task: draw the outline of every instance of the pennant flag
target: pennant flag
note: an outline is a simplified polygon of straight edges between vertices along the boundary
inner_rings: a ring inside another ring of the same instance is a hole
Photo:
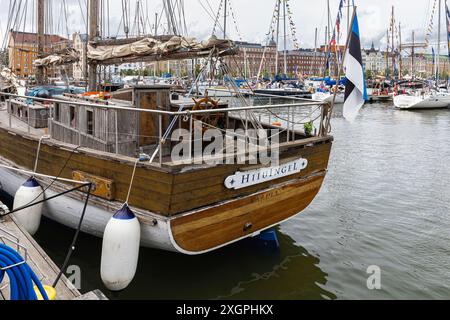
[[[344,114],[345,118],[350,121],[354,121],[359,111],[362,107],[367,99],[367,93],[362,58],[360,36],[357,15],[355,14],[352,24],[352,29],[348,43],[348,47],[344,63],[346,70],[346,76],[348,80],[346,86],[345,91]]]

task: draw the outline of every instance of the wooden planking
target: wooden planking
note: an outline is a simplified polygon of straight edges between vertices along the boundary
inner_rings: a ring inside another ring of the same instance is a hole
[[[165,183],[173,178],[170,174],[154,170],[143,168],[138,168],[136,172],[136,178],[135,183],[130,200],[130,205],[160,213],[167,213],[170,202],[170,193],[172,189],[171,183]],[[122,163],[118,161],[110,161],[89,156],[80,153],[74,154],[62,176],[71,179],[73,171],[79,170],[113,180],[116,184],[117,190],[116,196],[117,200],[125,200],[133,169],[133,165],[126,163]],[[36,154],[37,141],[26,139],[18,135],[14,136],[0,130],[0,154],[20,166],[30,169],[34,166],[34,161]],[[71,152],[43,144],[41,151],[38,172],[54,176],[58,175],[62,167],[69,157]]]
[[[158,140],[156,137],[159,135],[158,128],[156,124],[154,115],[152,114],[143,112],[139,114],[140,119],[139,128],[139,136],[140,134],[139,143],[142,146],[156,144]],[[141,93],[138,94],[140,101],[139,105],[141,109],[157,109],[157,97],[158,93],[156,92],[150,92],[145,94]]]
[[[331,148],[331,144],[327,144],[317,146],[312,148],[296,150],[288,155],[292,156],[297,153],[293,158],[306,157],[309,161],[309,165],[307,169],[295,175],[282,178],[275,181],[271,181],[240,190],[230,190],[225,187],[223,183],[228,176],[233,174],[238,171],[243,171],[242,168],[236,165],[232,166],[224,166],[218,167],[220,174],[216,176],[210,170],[211,177],[205,177],[200,173],[197,181],[191,181],[185,184],[179,182],[176,175],[174,182],[174,191],[171,200],[170,213],[175,214],[181,212],[190,210],[237,197],[247,195],[269,188],[273,184],[291,180],[297,178],[303,178],[315,173],[324,171],[327,169]]]
[[[186,182],[182,182],[184,176],[181,174],[176,176],[174,185],[173,194],[176,195],[207,187],[218,185],[223,185],[224,178],[228,177],[238,171],[242,171],[258,169],[264,167],[261,165],[256,165],[252,166],[246,165],[227,165],[222,168],[216,167],[217,170],[210,169],[205,173],[202,172],[197,175],[197,179]],[[320,145],[313,148],[303,149],[297,149],[288,153],[282,154],[281,163],[295,160],[301,157],[308,159],[309,163],[307,168],[302,171],[301,175],[306,176],[314,172],[322,170],[328,166],[328,161],[331,149],[331,145]]]
[[[281,222],[304,210],[313,200],[319,191],[326,173],[304,180],[300,180],[277,187],[262,193],[235,200],[219,206],[177,218],[171,221],[171,226],[174,238],[177,244],[183,249],[190,252],[200,252],[212,249],[249,235]],[[245,232],[244,227],[246,223],[252,223],[253,227]]]
[[[252,170],[261,166],[225,165],[212,167],[202,166],[194,166],[187,172],[180,172],[176,168],[173,173],[167,172],[173,168],[159,168],[145,164],[140,164],[137,169],[135,181],[131,196],[130,205],[165,216],[172,216],[195,209],[243,196],[269,188],[274,183],[278,183],[296,178],[301,178],[320,171],[326,170],[330,153],[332,137],[309,139],[305,142],[282,147],[282,158],[285,160],[302,156],[311,161],[307,169],[300,174],[240,190],[228,190],[222,185],[226,177],[238,171]],[[78,153],[73,155],[67,167],[63,172],[62,177],[71,178],[74,171],[78,170],[108,179],[113,180],[117,188],[116,201],[125,201],[133,168],[132,159],[100,152],[95,153],[81,148]],[[0,128],[0,154],[18,165],[31,169],[33,167],[38,141],[24,134],[12,135],[6,130]],[[51,140],[45,140],[42,146],[38,171],[51,175],[58,175],[63,165],[71,154],[70,150],[73,146]],[[59,147],[65,146],[68,150]]]

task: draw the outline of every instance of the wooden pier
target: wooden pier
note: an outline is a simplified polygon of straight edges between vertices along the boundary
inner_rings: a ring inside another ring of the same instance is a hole
[[[51,286],[60,272],[60,270],[57,266],[39,245],[17,222],[13,216],[7,216],[0,219],[0,236],[6,236],[1,229],[6,230],[18,238],[20,245],[24,246],[27,250],[28,257],[27,262],[30,267],[35,273],[43,285],[47,285]],[[68,279],[63,274],[56,288],[57,293],[56,300],[108,300],[98,289],[83,296]],[[6,275],[5,278],[0,285],[0,300],[7,300],[9,297],[9,283],[8,278]],[[6,213],[9,209],[0,202],[0,208],[4,209]]]

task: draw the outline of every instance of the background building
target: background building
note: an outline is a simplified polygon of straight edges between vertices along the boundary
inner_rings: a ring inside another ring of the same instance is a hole
[[[385,50],[384,52],[375,48],[373,43],[371,49],[362,49],[362,58],[364,69],[368,72],[375,76],[378,75],[385,75],[387,67],[386,54]]]
[[[325,53],[319,50],[315,51],[314,49],[301,49],[297,50],[291,50],[287,52],[287,75],[291,77],[297,77],[322,76],[323,74],[326,62],[326,57]],[[279,52],[279,70],[284,73],[284,52]]]
[[[276,43],[272,40],[267,47],[256,43],[242,42],[236,41],[235,43],[238,48],[238,53],[234,56],[225,57],[225,60],[228,64],[231,70],[232,76],[240,77],[243,75],[247,78],[256,78],[259,74],[261,77],[274,75],[276,70]]]
[[[8,64],[10,69],[21,79],[27,79],[35,76],[36,71],[33,65],[33,61],[37,59],[39,54],[38,51],[38,35],[35,33],[29,33],[13,31],[9,32],[8,51]],[[45,35],[44,40],[44,54],[48,54],[56,50],[60,50],[66,47],[70,44],[67,39],[57,35]],[[54,69],[47,69],[46,71],[47,77],[59,77],[59,71]]]
[[[84,34],[76,33],[72,35],[73,47],[79,54],[80,60],[73,64],[73,79],[76,81],[81,81],[87,78],[85,74],[86,67],[86,53],[87,47],[86,47],[88,39],[88,35]]]

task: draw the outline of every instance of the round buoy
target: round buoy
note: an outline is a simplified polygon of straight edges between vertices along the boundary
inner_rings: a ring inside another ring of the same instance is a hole
[[[102,254],[101,259],[101,278],[106,287],[111,291],[121,291],[128,287],[135,275],[137,267],[139,254],[140,242],[140,223],[129,207],[125,204],[122,209],[117,212],[110,220],[107,224],[103,238]]]
[[[33,203],[39,202],[44,200],[44,193],[42,188],[33,176],[25,182],[18,190],[15,195],[13,207],[13,210],[29,205]],[[29,234],[34,235],[38,231],[40,224],[42,216],[43,203],[41,203],[19,211],[14,214],[18,221],[25,229]]]

